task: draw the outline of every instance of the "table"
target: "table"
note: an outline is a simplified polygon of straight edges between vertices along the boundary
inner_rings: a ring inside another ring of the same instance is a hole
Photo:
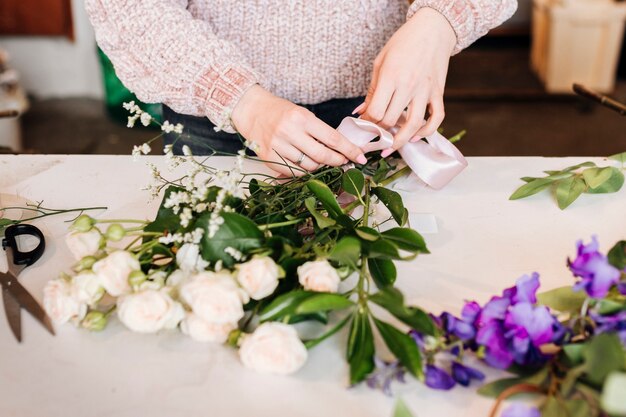
[[[231,416],[345,416],[390,417],[395,400],[361,386],[347,389],[347,367],[344,362],[345,332],[311,350],[308,363],[298,374],[288,377],[261,375],[244,368],[231,348],[195,342],[175,331],[151,335],[133,334],[114,320],[103,333],[91,333],[68,325],[58,328],[57,337],[51,337],[28,314],[23,315],[23,344],[16,344],[4,318],[0,318],[0,417],[44,417]],[[442,191],[427,189],[403,194],[408,208],[413,213],[432,213],[437,217],[438,233],[424,235],[432,253],[399,265],[398,286],[405,292],[408,301],[437,313],[443,310],[458,313],[465,299],[484,301],[513,283],[518,276],[534,271],[542,273],[543,290],[573,283],[565,265],[565,257],[575,254],[575,240],[597,234],[603,251],[626,236],[626,190],[614,195],[583,196],[565,211],[560,211],[547,192],[517,202],[508,201],[509,194],[520,184],[519,177],[540,174],[543,169],[557,169],[589,158],[532,158],[469,158],[469,168]],[[110,208],[97,216],[112,218],[152,218],[158,204],[139,189],[149,181],[150,172],[142,163],[125,156],[0,156],[0,193],[16,194],[58,208],[106,205]],[[475,394],[475,388],[457,388],[450,393],[435,392],[413,381],[395,386],[395,394],[402,397],[417,416],[486,416],[492,402]],[[63,271],[68,271],[73,261],[63,242],[68,218],[51,217],[37,223],[47,236],[48,248],[42,260],[23,274],[22,283],[41,301],[43,285]],[[230,166],[228,158],[213,158],[213,166]],[[150,161],[164,167],[163,157],[149,157]],[[503,375],[497,372],[488,371],[488,379]]]

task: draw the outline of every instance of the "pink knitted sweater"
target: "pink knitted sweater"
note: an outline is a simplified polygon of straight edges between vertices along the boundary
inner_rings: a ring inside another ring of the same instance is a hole
[[[448,19],[457,35],[456,53],[510,17],[516,9],[517,0],[415,0],[410,7],[406,0],[86,0],[86,5],[100,46],[112,61],[119,77],[142,101],[163,103],[180,113],[207,117],[220,128],[232,132],[230,113],[240,98],[250,86],[259,83],[273,93],[296,103],[314,104],[334,98],[344,98],[364,95],[368,87],[373,59],[395,31],[421,7],[430,7],[439,11]]]

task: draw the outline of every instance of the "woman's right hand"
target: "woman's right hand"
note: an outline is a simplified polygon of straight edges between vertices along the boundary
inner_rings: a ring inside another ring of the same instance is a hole
[[[284,99],[275,96],[256,84],[246,92],[234,109],[231,116],[233,124],[238,131],[247,141],[255,143],[257,155],[273,170],[287,176],[304,174],[303,170],[314,171],[322,165],[339,166],[347,163],[348,159],[358,163],[365,163],[366,159],[361,149],[350,142],[341,134],[320,120],[311,112]],[[285,162],[293,167],[285,167]],[[298,163],[304,153],[304,158]]]

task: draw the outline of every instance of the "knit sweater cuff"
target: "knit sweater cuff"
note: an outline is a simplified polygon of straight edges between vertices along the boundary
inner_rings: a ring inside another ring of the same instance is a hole
[[[194,90],[194,96],[208,118],[216,126],[216,130],[222,130],[229,133],[235,133],[236,131],[231,121],[231,115],[234,108],[247,90],[254,85],[258,83],[259,77],[253,70],[242,67],[225,66],[224,68],[218,68],[212,67],[196,82]]]
[[[408,10],[407,19],[409,19],[420,9],[426,7],[431,8],[441,13],[448,21],[456,34],[457,42],[451,55],[455,55],[475,41],[474,27],[475,25],[473,11],[468,1],[431,0],[415,0]]]

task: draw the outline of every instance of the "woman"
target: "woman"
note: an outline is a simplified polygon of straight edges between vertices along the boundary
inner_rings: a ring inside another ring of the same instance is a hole
[[[171,122],[184,124],[192,139],[182,138],[174,144],[178,153],[186,140],[196,154],[211,149],[223,152],[236,152],[242,145],[235,131],[253,145],[260,158],[270,162],[273,169],[284,174],[291,173],[282,161],[313,171],[321,164],[338,166],[350,161],[364,163],[363,152],[334,129],[342,118],[354,112],[384,127],[395,126],[405,110],[405,121],[394,138],[394,147],[384,152],[384,157],[408,142],[433,133],[444,119],[443,91],[450,57],[511,16],[516,8],[517,0],[415,0],[409,5],[405,0],[86,0],[87,8],[94,26],[98,43],[112,61],[121,80],[143,101],[164,103],[164,117]],[[204,146],[192,146],[200,141]]]

